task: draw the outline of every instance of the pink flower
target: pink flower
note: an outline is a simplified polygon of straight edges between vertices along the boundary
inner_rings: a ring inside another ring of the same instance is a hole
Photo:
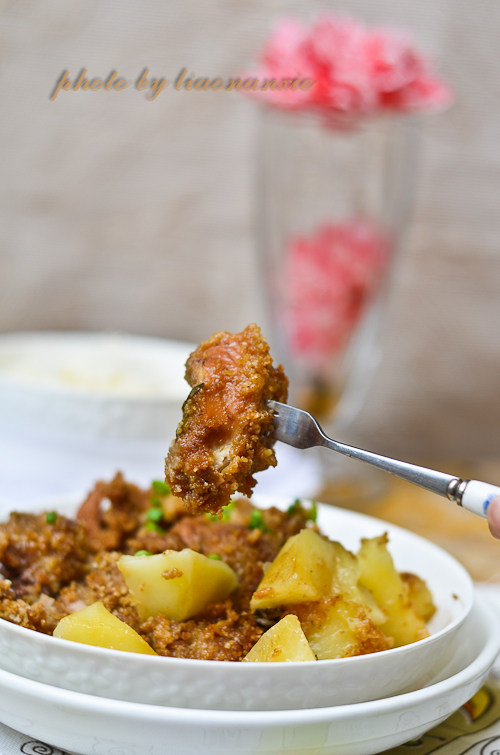
[[[292,352],[308,359],[309,363],[320,368],[344,350],[366,309],[367,304],[376,291],[390,257],[391,246],[388,236],[368,220],[358,219],[348,222],[324,225],[308,236],[297,236],[291,239],[286,254],[285,283],[288,299],[286,307],[289,336]]]
[[[259,80],[310,79],[316,83],[310,89],[279,89],[265,88],[253,91],[252,95],[275,107],[305,111],[319,111],[331,121],[334,115],[354,117],[367,116],[387,111],[409,111],[447,106],[453,97],[446,84],[433,73],[428,62],[414,47],[406,33],[380,28],[368,28],[353,19],[322,15],[308,28],[295,19],[285,18],[277,25],[264,46],[255,75]]]

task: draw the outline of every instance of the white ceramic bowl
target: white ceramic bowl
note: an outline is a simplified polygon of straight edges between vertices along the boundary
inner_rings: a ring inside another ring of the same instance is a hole
[[[431,543],[396,526],[353,512],[323,505],[319,507],[319,525],[324,532],[351,549],[357,549],[360,538],[389,533],[391,552],[398,570],[415,572],[428,582],[438,609],[430,624],[431,636],[414,644],[374,654],[341,659],[302,663],[260,664],[233,663],[158,657],[112,651],[45,636],[0,620],[0,667],[25,677],[71,690],[128,701],[191,708],[247,710],[294,709],[357,703],[413,690],[431,681],[462,647],[465,631],[464,622],[473,605],[473,585],[466,571],[447,553]],[[265,500],[264,505],[274,503],[283,507],[290,503]]]
[[[191,344],[141,336],[105,333],[41,332],[0,335],[0,485],[1,497],[17,504],[51,495],[79,493],[89,490],[98,478],[110,479],[118,470],[126,471],[130,478],[145,486],[163,473],[163,461],[181,416],[181,406],[190,388],[184,380],[185,362],[192,348]]]
[[[483,600],[479,600],[467,620],[463,645],[450,666],[436,683],[410,693],[360,704],[304,710],[248,712],[194,710],[146,705],[109,700],[52,687],[0,670],[0,720],[9,726],[64,750],[86,755],[144,755],[163,755],[168,752],[177,755],[272,755],[283,753],[326,755],[373,755],[417,738],[446,719],[480,688],[500,649],[499,620]],[[49,746],[32,742],[33,752],[50,752]],[[453,742],[445,752],[456,752]],[[300,685],[300,674],[294,684]]]

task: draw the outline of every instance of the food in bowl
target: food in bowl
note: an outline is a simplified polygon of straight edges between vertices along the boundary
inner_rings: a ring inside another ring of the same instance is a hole
[[[109,483],[99,482],[79,508],[75,520],[51,511],[40,514],[13,513],[0,528],[0,617],[38,632],[112,648],[184,658],[232,661],[301,660],[308,647],[308,660],[338,658],[385,650],[427,637],[426,623],[435,610],[425,583],[415,575],[399,574],[391,561],[385,535],[364,540],[356,555],[320,534],[315,519],[315,508],[296,501],[286,510],[256,508],[248,498],[233,499],[220,518],[212,514],[190,515],[162,481],[145,491],[117,476]]]
[[[179,640],[176,657],[127,652],[59,639],[50,634],[28,628],[55,604],[50,596],[41,594],[39,604],[26,596],[25,605],[10,606],[14,621],[21,621],[21,625],[0,618],[0,668],[20,676],[83,693],[148,704],[212,710],[281,710],[349,704],[406,692],[432,682],[464,650],[469,632],[467,620],[473,607],[474,589],[468,573],[450,555],[430,542],[392,524],[340,508],[303,501],[303,505],[322,532],[357,554],[363,538],[372,539],[387,530],[394,562],[399,570],[420,574],[430,588],[437,610],[428,624],[430,635],[422,640],[388,650],[329,660],[275,663],[231,662],[193,658],[194,642],[203,648],[202,638],[212,625],[222,645],[238,639],[229,621],[218,620],[215,606],[204,616],[206,622],[189,620],[180,624],[163,620],[163,627],[171,626]],[[138,489],[125,490],[122,482],[98,483],[85,514],[95,542],[107,540],[107,547],[135,535],[126,522],[138,502],[132,503]],[[118,615],[110,576],[97,572],[97,559],[89,559],[94,572],[77,591],[65,590],[68,611],[83,609],[99,596],[109,595],[106,604]],[[269,561],[264,545],[270,541],[246,525],[239,537],[231,537],[235,561],[240,550],[240,569],[245,568],[247,538],[260,538],[264,563]],[[157,483],[151,495],[146,492],[141,517],[142,543],[147,532],[150,547],[159,535],[147,514],[163,485]],[[297,512],[291,500],[254,498],[251,508],[278,509],[286,523]],[[40,547],[40,560],[31,558],[31,581],[48,566],[55,579],[65,571],[59,558],[45,559],[47,551]],[[77,498],[49,503],[48,518],[52,522],[56,508],[73,520],[81,503]],[[218,530],[204,528],[206,551],[210,555]],[[45,514],[34,524],[39,533],[39,545],[43,546]],[[5,617],[9,607],[2,580],[3,600],[0,604]],[[174,521],[175,499],[169,498],[168,515]],[[110,504],[110,495],[123,499],[118,510]],[[262,516],[268,527],[276,520],[263,510]],[[231,646],[225,647],[219,658],[228,657]],[[257,624],[260,637],[268,627]],[[218,523],[209,516],[202,517],[206,523]],[[103,552],[102,560],[111,560],[110,552]],[[98,517],[91,513],[96,506],[101,510]],[[73,546],[78,549],[79,537],[73,538]],[[0,537],[3,549],[5,542],[3,528]],[[260,524],[258,514],[251,525]]]

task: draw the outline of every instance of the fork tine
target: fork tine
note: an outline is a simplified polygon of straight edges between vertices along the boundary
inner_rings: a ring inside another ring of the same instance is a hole
[[[278,440],[295,447],[299,449],[307,449],[322,443],[322,433],[315,419],[307,412],[298,408],[272,400],[268,400],[267,405],[273,410],[275,415],[274,428],[274,437]]]
[[[359,448],[342,443],[327,436],[313,416],[306,411],[269,399],[268,406],[275,412],[274,431],[274,438],[299,449],[306,449],[315,446],[322,446],[348,457],[363,461],[384,471],[399,477],[455,501],[461,505],[464,489],[467,482],[458,477],[381,455]],[[494,488],[500,492],[500,488]]]

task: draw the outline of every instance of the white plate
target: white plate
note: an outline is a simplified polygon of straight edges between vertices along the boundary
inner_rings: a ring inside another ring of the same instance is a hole
[[[37,681],[88,694],[141,703],[220,710],[282,710],[357,703],[410,691],[430,682],[459,651],[464,641],[463,622],[472,608],[474,591],[470,576],[449,554],[428,541],[394,525],[357,513],[320,504],[318,522],[322,531],[356,551],[362,538],[381,535],[386,530],[389,535],[389,547],[398,570],[413,572],[427,580],[438,609],[429,625],[431,636],[410,645],[367,655],[315,662],[270,664],[247,664],[160,657],[107,650],[55,638],[0,620],[0,668]],[[289,501],[259,500],[263,505],[278,504],[284,509]]]
[[[327,708],[291,711],[245,712],[193,710],[146,705],[109,700],[45,685],[0,670],[0,720],[8,726],[58,747],[84,755],[116,754],[125,755],[164,755],[168,752],[178,755],[273,755],[280,753],[331,755],[372,755],[415,738],[447,718],[479,689],[499,650],[500,636],[497,617],[485,601],[479,597],[467,622],[472,660],[468,652],[455,658],[455,673],[441,681],[412,693],[366,703]]]

